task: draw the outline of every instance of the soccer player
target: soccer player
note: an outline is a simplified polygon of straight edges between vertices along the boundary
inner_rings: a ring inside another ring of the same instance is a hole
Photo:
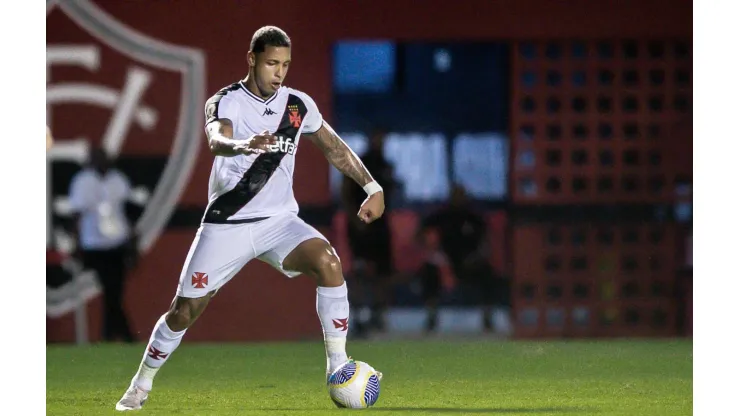
[[[323,330],[328,374],[348,360],[345,348],[349,320],[349,304],[340,262],[334,249],[323,235],[300,219],[292,188],[296,152],[301,138],[307,138],[321,149],[330,163],[365,189],[368,196],[356,214],[367,224],[381,217],[385,208],[382,189],[354,153],[323,119],[313,100],[305,93],[283,86],[291,60],[291,42],[286,33],[277,27],[267,26],[255,31],[248,54],[249,73],[246,78],[219,91],[205,103],[206,131],[211,152],[215,155],[209,182],[209,203],[182,269],[176,295],[169,309],[156,323],[138,370],[115,409],[124,411],[141,408],[152,387],[154,376],[179,345],[185,333],[203,311],[213,295],[249,261],[255,258],[270,264],[289,277],[305,274],[314,278],[317,284],[317,311]]]

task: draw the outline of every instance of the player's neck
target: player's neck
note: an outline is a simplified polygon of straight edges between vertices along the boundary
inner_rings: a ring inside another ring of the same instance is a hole
[[[275,94],[270,94],[266,96],[262,94],[262,93],[256,84],[253,77],[249,73],[246,78],[242,80],[244,84],[249,91],[250,92],[258,97],[260,97],[264,100],[268,99]]]

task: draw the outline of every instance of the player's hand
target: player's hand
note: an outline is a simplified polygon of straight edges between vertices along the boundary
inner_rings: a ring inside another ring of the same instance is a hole
[[[272,147],[277,141],[277,137],[269,133],[269,131],[265,130],[261,134],[253,136],[246,140],[244,144],[234,146],[234,150],[241,152],[244,154],[259,154],[273,152]]]
[[[381,192],[377,192],[369,196],[363,203],[357,215],[362,222],[368,224],[381,217],[385,210],[384,195],[382,191]]]

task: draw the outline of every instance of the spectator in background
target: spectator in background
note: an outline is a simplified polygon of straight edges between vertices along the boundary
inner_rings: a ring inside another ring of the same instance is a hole
[[[489,262],[486,241],[486,221],[473,210],[465,190],[461,185],[455,185],[452,190],[449,203],[423,220],[420,231],[423,245],[427,252],[427,259],[420,270],[423,296],[428,312],[427,331],[436,330],[438,305],[443,294],[456,292],[462,296],[464,302],[473,302],[483,306],[483,317],[484,327],[488,330],[492,330],[491,307],[495,304],[505,303],[506,294],[502,279],[496,276]]]
[[[344,177],[342,188],[342,200],[347,216],[348,239],[351,252],[353,269],[350,273],[350,278],[354,279],[364,289],[351,292],[357,295],[364,296],[371,295],[372,299],[356,299],[353,303],[370,309],[369,320],[361,313],[356,315],[359,319],[355,320],[354,328],[361,336],[371,327],[382,332],[385,328],[382,316],[387,306],[392,272],[391,237],[387,214],[370,224],[363,223],[355,214],[367,196],[363,189],[359,187],[350,179]],[[384,155],[385,131],[376,128],[370,135],[369,149],[361,157],[361,161],[374,176],[375,180],[383,187],[385,201],[391,201],[396,185],[393,174],[393,168]]]
[[[136,258],[136,246],[125,211],[125,205],[131,193],[129,181],[122,172],[114,168],[113,164],[103,149],[93,148],[90,153],[89,165],[74,176],[71,183],[69,198],[73,212],[78,244],[77,248],[86,267],[96,272],[103,291],[104,303],[103,338],[107,341],[122,340],[126,342],[133,342],[133,337],[122,305],[125,277],[128,268],[133,266]]]

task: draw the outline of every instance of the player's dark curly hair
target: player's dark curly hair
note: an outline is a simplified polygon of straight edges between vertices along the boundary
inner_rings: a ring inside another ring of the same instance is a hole
[[[285,31],[275,26],[264,26],[255,32],[251,41],[250,50],[255,54],[263,52],[267,46],[282,47],[290,47],[291,43],[290,39]]]

